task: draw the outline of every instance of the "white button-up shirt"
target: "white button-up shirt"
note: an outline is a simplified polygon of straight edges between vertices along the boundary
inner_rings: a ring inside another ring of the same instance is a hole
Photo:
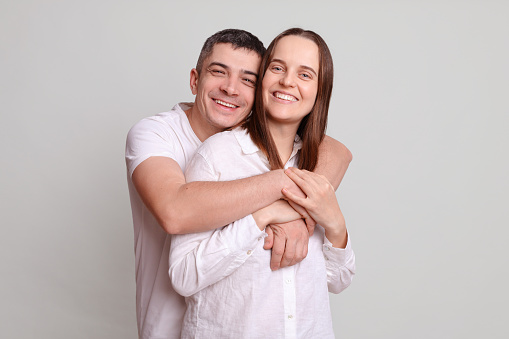
[[[266,234],[258,228],[251,215],[222,228],[207,232],[172,236],[169,274],[175,290],[186,297],[187,308],[183,323],[182,338],[334,338],[329,304],[328,291],[338,293],[349,285],[355,272],[355,258],[349,240],[345,249],[334,248],[325,237],[323,228],[318,225],[309,240],[307,257],[299,264],[274,271],[270,269],[270,251],[263,249],[263,240]],[[186,176],[187,181],[220,181],[233,180],[260,174],[270,170],[267,159],[243,129],[238,128],[233,130],[214,135],[205,141],[187,167]],[[296,165],[301,142],[297,137],[292,155],[285,167]]]

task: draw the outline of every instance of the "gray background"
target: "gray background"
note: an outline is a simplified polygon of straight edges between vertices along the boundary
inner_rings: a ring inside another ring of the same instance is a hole
[[[170,109],[177,101],[194,100],[189,89],[189,73],[207,36],[226,27],[243,28],[259,36],[267,44],[282,30],[296,25],[319,32],[329,44],[335,60],[335,85],[327,133],[348,145],[355,157],[338,192],[356,252],[358,272],[351,287],[339,295],[331,295],[336,335],[341,338],[507,338],[508,269],[507,264],[509,165],[507,158],[509,111],[507,96],[509,91],[509,3],[505,1],[249,1],[192,2],[150,1],[0,1],[0,145],[1,149],[0,338],[136,338],[133,235],[123,155],[126,132],[138,119]]]

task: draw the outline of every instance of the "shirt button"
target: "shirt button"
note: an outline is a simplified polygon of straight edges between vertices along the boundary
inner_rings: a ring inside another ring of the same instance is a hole
[[[260,237],[259,236],[258,241],[262,240],[262,237]]]
[[[325,246],[325,250],[328,251],[331,249],[327,246]]]
[[[250,251],[249,249],[247,252],[248,255],[251,255],[252,253],[251,249]]]
[[[293,319],[293,315],[288,315],[288,319]]]

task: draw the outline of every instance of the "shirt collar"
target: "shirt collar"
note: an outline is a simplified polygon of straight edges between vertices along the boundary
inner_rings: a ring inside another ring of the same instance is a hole
[[[246,129],[241,127],[236,127],[232,132],[236,138],[244,154],[252,154],[261,151],[259,148],[252,140]],[[302,147],[302,141],[298,135],[296,135],[294,140],[294,144],[292,153],[290,159],[297,154],[297,153]]]

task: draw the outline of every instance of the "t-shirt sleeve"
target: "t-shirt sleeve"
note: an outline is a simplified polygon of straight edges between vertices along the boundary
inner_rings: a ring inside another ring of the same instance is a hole
[[[176,159],[175,151],[178,140],[173,130],[163,122],[152,118],[145,118],[133,126],[127,135],[125,155],[126,164],[129,176],[131,177],[134,170],[140,163],[152,156],[161,156]]]

